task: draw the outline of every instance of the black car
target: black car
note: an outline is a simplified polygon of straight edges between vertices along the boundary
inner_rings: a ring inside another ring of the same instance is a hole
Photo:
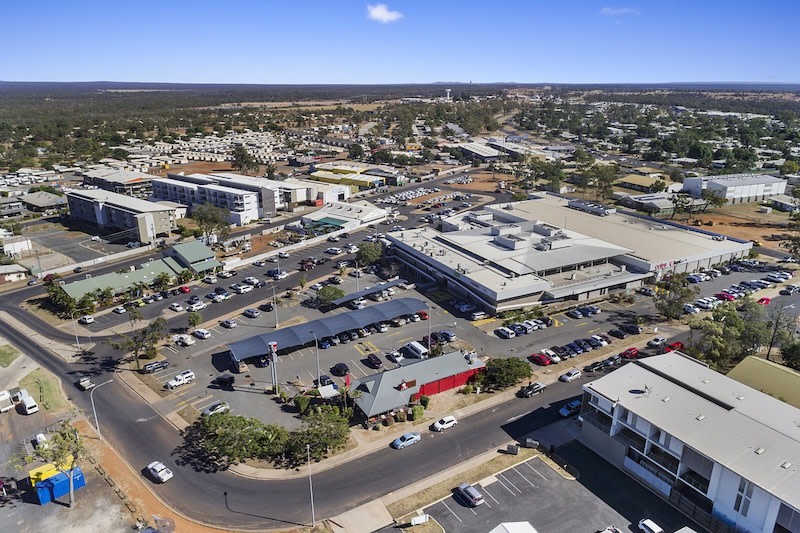
[[[593,349],[591,345],[584,339],[575,339],[574,343],[579,345],[583,350],[585,352],[591,351]]]
[[[333,384],[333,382],[330,376],[326,375],[322,375],[321,374],[317,385],[321,387]]]
[[[161,296],[166,299],[167,298],[169,298],[173,296],[172,291],[168,290],[165,290],[160,292]]]
[[[551,327],[553,325],[554,321],[549,317],[542,317],[537,320],[541,320],[547,327]]]
[[[590,338],[585,339],[593,349],[597,349],[602,347],[602,344],[596,339],[590,337]]]
[[[141,370],[142,373],[152,373],[164,369],[168,368],[170,365],[169,361],[164,360],[162,361],[158,361],[149,363],[143,366]]]
[[[654,296],[655,292],[652,288],[648,287],[642,287],[637,290],[637,292],[646,296]]]
[[[605,367],[610,367],[618,364],[621,360],[621,356],[615,354],[602,361],[602,365]]]
[[[601,361],[597,361],[591,363],[585,367],[584,367],[583,371],[586,372],[594,372],[603,368],[604,366],[603,362]]]
[[[232,387],[235,381],[235,376],[231,374],[223,374],[213,379],[212,383],[222,388],[228,388]]]
[[[589,317],[596,313],[594,311],[591,307],[580,307],[576,309],[579,312],[585,317]]]
[[[223,287],[217,287],[214,289],[214,293],[219,295],[223,294],[227,294],[227,290]]]
[[[79,273],[83,272],[83,268],[79,266],[77,268],[76,266],[73,270],[74,273]]]
[[[574,357],[578,354],[577,353],[570,345],[565,345],[561,347],[561,348],[565,353],[568,357]]]
[[[343,332],[338,335],[339,341],[340,339],[341,344],[346,344],[350,342],[351,340],[350,334],[347,332]]]
[[[273,311],[274,307],[274,306],[271,302],[267,302],[259,306],[260,310],[267,312],[269,312]]]
[[[381,359],[378,355],[374,353],[370,353],[366,358],[367,364],[372,368],[377,369],[381,367],[383,363]]]
[[[618,329],[613,329],[608,332],[608,336],[614,337],[619,339],[623,339],[627,338],[628,334]]]
[[[552,346],[550,349],[554,352],[562,359],[567,358],[569,357],[569,353],[563,347],[557,346]]]
[[[566,345],[567,347],[577,354],[581,354],[584,350],[583,349],[578,343],[574,342],[573,342]]]
[[[331,369],[333,374],[343,377],[350,373],[349,368],[345,363],[338,363]]]
[[[627,323],[629,324],[624,324],[619,328],[623,331],[627,333],[632,334],[634,335],[639,334],[643,331],[641,327],[635,324],[633,324]]]

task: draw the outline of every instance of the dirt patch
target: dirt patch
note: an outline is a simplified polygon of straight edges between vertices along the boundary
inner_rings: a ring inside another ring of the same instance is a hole
[[[685,222],[689,225],[697,226],[735,238],[751,241],[759,241],[763,247],[775,250],[781,250],[780,245],[789,235],[787,228],[789,217],[788,213],[773,211],[769,213],[758,212],[762,205],[755,203],[728,206],[705,213],[698,213]]]
[[[208,162],[194,161],[186,164],[172,165],[168,168],[154,170],[150,173],[161,177],[166,177],[167,173],[177,173],[184,172],[185,174],[198,173],[227,172],[232,172],[233,170],[229,162]]]
[[[51,412],[55,412],[66,409],[70,407],[63,394],[60,385],[60,381],[44,369],[38,368],[20,380],[20,388],[26,388],[31,396],[35,399],[41,408]]]

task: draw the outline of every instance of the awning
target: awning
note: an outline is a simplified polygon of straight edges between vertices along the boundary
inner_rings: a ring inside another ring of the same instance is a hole
[[[388,288],[409,283],[403,279],[398,279],[393,281],[382,284],[379,284],[372,287],[366,288],[360,291],[348,294],[342,298],[332,301],[332,304],[339,306],[353,300],[379,292]]]
[[[314,335],[319,339],[335,335],[344,332],[365,327],[371,324],[390,320],[399,316],[408,315],[428,308],[427,302],[414,298],[402,298],[366,307],[365,309],[346,312],[301,324],[279,329],[228,344],[232,356],[237,362],[252,357],[259,357],[269,353],[269,342],[277,343],[278,350],[284,350],[306,345],[314,341]]]

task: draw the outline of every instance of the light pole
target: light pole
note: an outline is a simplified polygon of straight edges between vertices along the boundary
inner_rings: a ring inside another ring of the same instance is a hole
[[[277,329],[279,326],[277,306],[276,292],[276,288],[274,282],[271,285],[273,293],[273,307],[275,318],[275,328]]]
[[[310,456],[310,444],[306,444],[307,451],[307,455],[309,478],[309,484],[311,505],[312,519],[312,528],[315,528],[316,523],[315,518],[314,502],[313,491],[313,487],[311,471]]]
[[[321,385],[320,380],[320,368],[319,347],[319,343],[316,335],[314,331],[309,332],[314,336],[315,344],[316,359],[317,367],[317,384],[318,388]]]
[[[358,262],[357,259],[354,259],[354,263],[356,268],[355,273],[356,274],[357,292],[361,291],[360,290],[360,276],[361,274],[358,266]]]
[[[72,312],[71,317],[72,322],[73,320],[73,326],[76,344],[79,351],[81,348],[77,331],[77,323],[75,320],[76,313],[80,313],[77,310]]]
[[[102,439],[99,426],[98,418],[93,397],[93,395],[96,391],[100,387],[114,381],[112,378],[107,381],[97,385],[91,390],[90,395],[90,399],[95,421],[96,430],[98,434],[98,438]]]

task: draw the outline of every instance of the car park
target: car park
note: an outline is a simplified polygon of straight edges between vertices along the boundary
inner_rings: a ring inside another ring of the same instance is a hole
[[[448,415],[439,420],[432,425],[432,429],[437,432],[441,432],[447,429],[454,427],[458,424],[457,420],[453,415]]]
[[[201,416],[210,416],[212,415],[226,412],[230,410],[230,407],[228,403],[224,401],[217,401],[212,404],[206,408],[202,411]]]
[[[211,333],[207,330],[202,328],[197,328],[193,333],[194,336],[200,339],[207,339],[211,337]]]
[[[153,461],[146,467],[149,473],[157,482],[164,483],[173,477],[172,471],[168,468],[160,461]]]
[[[581,378],[581,371],[576,369],[570,369],[564,374],[559,377],[559,381],[568,383],[577,379]]]
[[[540,382],[535,382],[525,386],[521,387],[517,394],[520,398],[521,397],[529,398],[537,394],[542,393],[545,389],[545,385]]]
[[[402,449],[409,446],[415,444],[421,440],[421,435],[416,432],[409,432],[399,437],[392,442],[390,446],[395,449]]]

